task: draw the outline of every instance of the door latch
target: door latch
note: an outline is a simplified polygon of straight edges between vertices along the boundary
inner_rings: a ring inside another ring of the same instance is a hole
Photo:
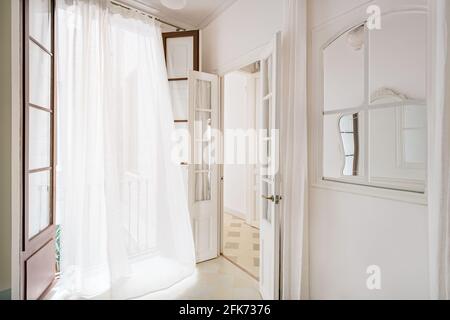
[[[277,206],[283,198],[281,198],[283,197],[278,195],[276,196],[264,196],[263,194],[262,198],[269,201],[274,202]]]

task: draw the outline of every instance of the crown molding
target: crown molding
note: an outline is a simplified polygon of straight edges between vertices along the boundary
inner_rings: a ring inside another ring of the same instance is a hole
[[[192,24],[182,20],[173,17],[173,16],[165,14],[164,13],[148,4],[138,0],[113,0],[116,2],[132,7],[161,19],[183,28],[187,30],[191,30],[196,28]]]
[[[213,21],[234,4],[238,0],[224,0],[223,3],[210,14],[197,26],[199,29],[203,29],[206,27]]]
[[[125,5],[139,10],[152,15],[157,15],[161,12],[158,9],[154,8],[149,5],[138,0],[114,0],[114,2],[120,3]]]
[[[116,2],[124,4],[142,11],[155,16],[166,21],[184,28],[188,30],[197,29],[203,29],[209,25],[213,21],[234,4],[238,0],[223,0],[223,3],[214,10],[213,12],[206,16],[201,23],[197,25],[191,21],[183,19],[176,18],[172,15],[164,13],[162,11],[155,8],[150,5],[139,0],[113,0]]]

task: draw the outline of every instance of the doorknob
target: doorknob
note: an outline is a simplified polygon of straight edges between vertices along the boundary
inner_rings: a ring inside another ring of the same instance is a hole
[[[277,195],[278,196],[266,196],[262,195],[262,198],[269,201],[276,203],[274,204],[279,204],[282,199],[282,197]]]

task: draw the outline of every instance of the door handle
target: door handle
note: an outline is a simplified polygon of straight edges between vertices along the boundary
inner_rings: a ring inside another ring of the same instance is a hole
[[[269,197],[270,196],[266,196],[262,195],[262,198],[269,201],[276,203],[274,204],[279,204],[282,199],[282,197],[277,195],[278,196],[273,196],[273,195]]]

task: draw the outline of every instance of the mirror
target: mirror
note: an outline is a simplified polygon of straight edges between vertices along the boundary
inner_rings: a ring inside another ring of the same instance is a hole
[[[331,179],[339,179],[349,177],[357,177],[363,175],[363,166],[361,154],[363,137],[361,131],[364,125],[364,117],[363,113],[351,114],[342,115],[338,114],[332,115],[325,115],[324,122],[324,147],[323,151],[324,161],[324,176]]]
[[[330,112],[350,108],[358,107],[364,104],[364,79],[365,75],[364,68],[365,49],[364,38],[364,24],[345,33],[332,42],[323,52],[324,82],[324,112]]]
[[[418,105],[407,105],[398,107],[375,109],[370,111],[370,125],[371,129],[370,142],[370,176],[373,183],[381,184],[393,187],[400,187],[406,190],[415,191],[423,191],[426,177],[427,143],[426,107]]]
[[[343,150],[344,162],[344,166],[342,174],[344,176],[357,176],[359,172],[359,124],[358,120],[359,116],[357,112],[356,114],[345,115],[340,118],[339,125],[342,146]]]
[[[323,132],[322,167],[323,179],[340,182],[422,193],[425,189],[427,154],[427,108],[426,97],[427,61],[426,56],[427,30],[428,25],[426,13],[414,12],[406,12],[383,16],[383,28],[379,30],[368,30],[365,24],[359,24],[334,38],[323,48]],[[412,29],[415,37],[410,37]]]

